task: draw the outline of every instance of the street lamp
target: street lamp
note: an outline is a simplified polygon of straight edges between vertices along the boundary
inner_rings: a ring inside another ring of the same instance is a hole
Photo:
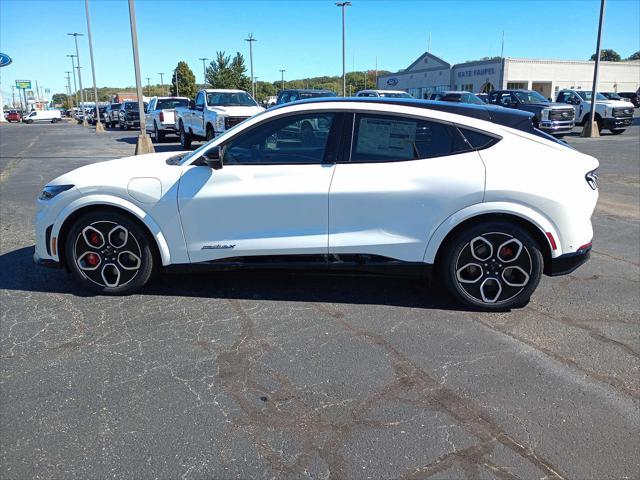
[[[206,78],[206,61],[210,59],[206,58],[199,58],[203,63],[203,86],[207,87],[206,86],[207,81]]]
[[[67,55],[67,57],[70,57],[72,62],[72,69],[74,84],[74,94],[76,106],[79,107],[78,96],[77,86],[76,79],[76,74],[75,63],[74,61],[75,55]]]
[[[163,92],[164,94],[164,86],[163,77],[164,73],[162,72],[157,73],[160,75],[161,83],[161,89]]]
[[[85,35],[78,33],[68,33],[67,35],[73,36],[75,41],[76,52],[78,75],[78,79],[80,90],[80,95],[81,101],[83,105],[83,110],[85,101],[82,83],[81,74],[81,69],[79,57],[78,42],[76,37]],[[83,126],[88,127],[88,124],[84,110],[83,111]]]
[[[284,72],[287,70],[283,69],[278,70],[281,72],[281,79],[282,89],[283,91],[285,87],[284,76]]]
[[[250,72],[252,80],[252,93],[254,99],[255,97],[255,87],[254,76],[253,65],[252,44],[253,42],[258,41],[254,38],[252,33],[251,33],[247,36],[250,37],[244,40],[248,42],[249,42],[250,50]]]
[[[94,60],[93,56],[92,41],[88,0],[85,0],[86,17],[87,23],[88,39],[90,52],[90,56],[92,72],[93,86],[95,102],[95,116],[96,124],[95,122],[96,130],[95,128],[96,133],[104,132],[103,126],[100,120],[100,114],[98,98],[96,82]]]
[[[138,101],[140,132],[137,142],[135,152],[136,155],[148,153],[154,153],[155,151],[150,138],[146,133],[146,128],[143,95],[140,70],[136,21],[134,0],[128,0],[129,10],[131,34],[135,76],[136,82],[136,89]]]
[[[344,2],[339,2],[335,3],[336,6],[341,7],[342,11],[342,54],[343,86],[343,97],[347,96],[346,95],[346,75],[345,52],[346,52],[345,47],[345,7],[353,5],[348,0]]]
[[[592,89],[591,104],[591,110],[589,116],[589,121],[582,130],[581,137],[599,137],[600,135],[598,124],[595,120],[595,106],[598,84],[601,47],[601,38],[606,4],[606,0],[601,0],[598,31],[597,35],[596,54],[594,68],[594,73]]]
[[[69,102],[71,109],[72,112],[74,107],[72,98],[71,93],[71,89],[70,76],[71,72],[67,71],[65,73],[67,74],[66,78],[68,87],[69,97]]]

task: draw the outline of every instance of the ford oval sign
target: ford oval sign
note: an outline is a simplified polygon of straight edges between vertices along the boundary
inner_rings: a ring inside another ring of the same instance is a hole
[[[0,67],[4,67],[7,66],[12,63],[12,59],[7,55],[3,53],[0,53]]]
[[[394,77],[387,80],[387,85],[392,86],[396,86],[398,83],[398,79]]]

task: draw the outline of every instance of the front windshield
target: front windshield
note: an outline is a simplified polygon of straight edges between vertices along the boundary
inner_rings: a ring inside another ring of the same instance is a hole
[[[213,139],[191,152],[189,152],[180,160],[179,164],[183,165],[190,161],[191,158],[196,158],[214,142],[219,145],[223,143],[229,135],[233,133],[241,124],[242,126],[244,122],[241,122],[232,127]],[[265,114],[268,110],[264,110],[250,118],[255,118]]]
[[[331,97],[335,96],[335,93],[331,92],[298,92],[299,99],[317,98],[320,97]]]
[[[617,93],[613,93],[613,92],[608,94],[609,99],[614,100],[623,100],[623,98],[619,95]]]
[[[549,103],[549,100],[537,92],[533,91],[525,91],[527,92],[516,91],[515,94],[518,99],[521,103],[528,104],[545,103]]]
[[[405,92],[392,92],[394,93],[386,92],[380,92],[379,95],[380,97],[395,98],[413,98],[412,96]]]
[[[592,98],[592,92],[590,91],[577,91],[577,94],[584,100],[590,101]],[[596,93],[596,100],[608,100],[602,94],[598,93]]]
[[[212,106],[257,106],[256,102],[247,92],[212,92],[207,94],[207,105]]]
[[[128,110],[137,111],[138,109],[138,103],[136,102],[128,102],[124,104],[124,110]],[[144,102],[144,106],[146,109],[147,104],[148,103]]]

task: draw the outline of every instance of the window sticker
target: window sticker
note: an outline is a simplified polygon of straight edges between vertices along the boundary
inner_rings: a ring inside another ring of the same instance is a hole
[[[394,157],[400,159],[414,159],[414,147],[416,135],[416,122],[410,122],[366,117],[360,119],[356,151],[359,154],[369,154],[383,156]]]

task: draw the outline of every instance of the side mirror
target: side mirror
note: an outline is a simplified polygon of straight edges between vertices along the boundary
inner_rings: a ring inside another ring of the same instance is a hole
[[[192,110],[195,109],[195,103],[192,99],[191,101],[190,99],[188,108]]]
[[[208,166],[214,170],[218,170],[223,168],[223,164],[221,154],[221,150],[218,146],[208,149],[203,155],[204,161]]]

